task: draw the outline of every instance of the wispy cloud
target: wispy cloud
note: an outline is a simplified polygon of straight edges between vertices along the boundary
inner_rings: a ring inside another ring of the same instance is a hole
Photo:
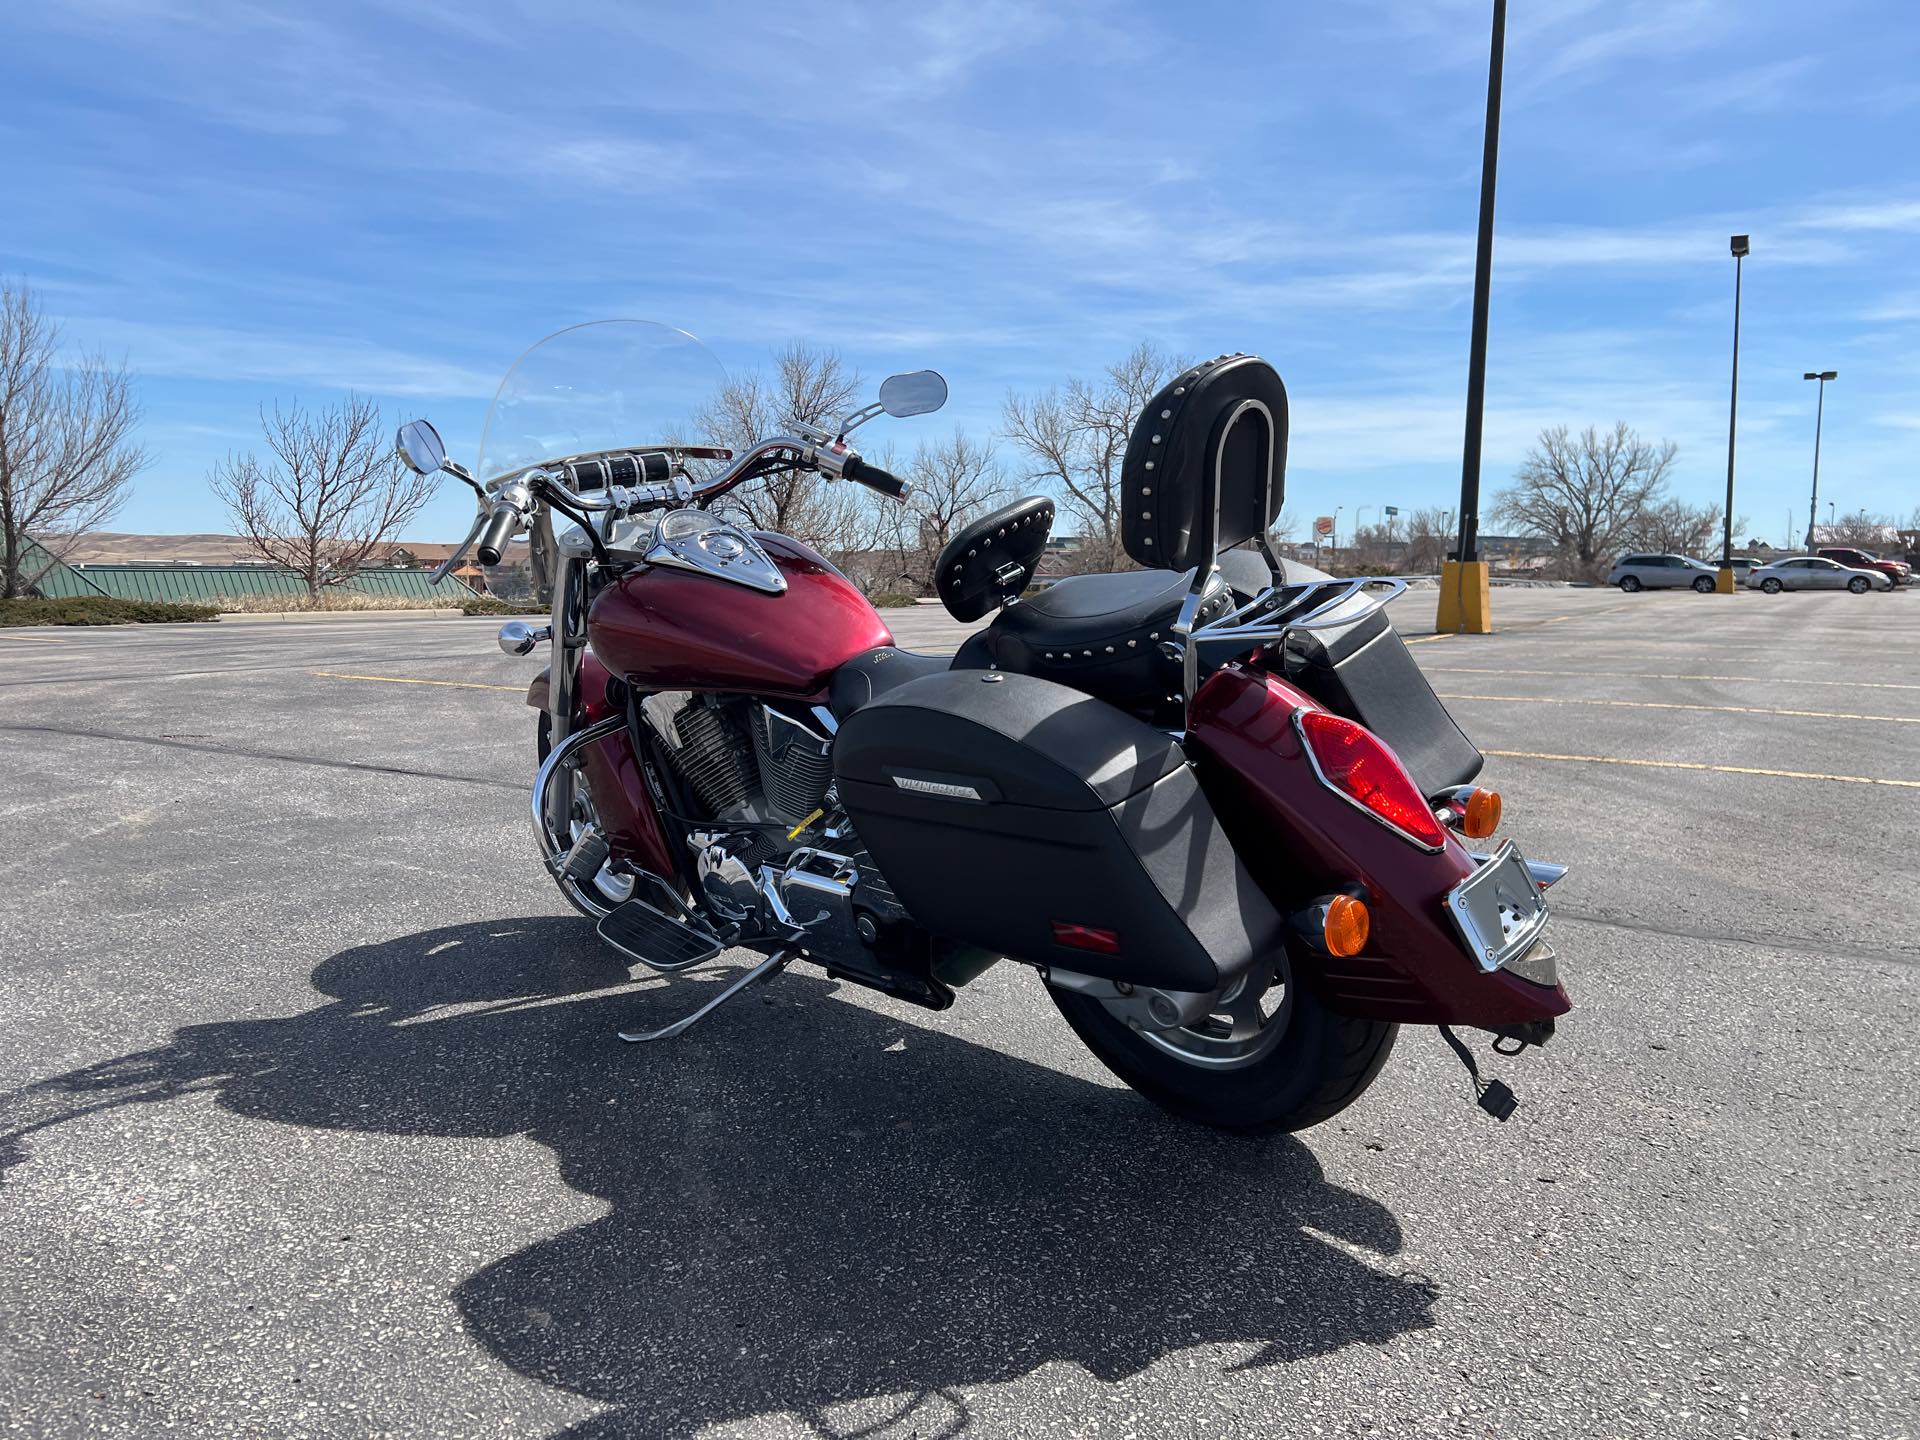
[[[129,368],[143,375],[225,381],[262,382],[399,397],[489,397],[499,382],[497,375],[450,365],[434,358],[392,350],[352,337],[255,332],[215,327],[165,327],[128,321],[96,320],[85,327],[98,344],[113,352],[125,352]]]
[[[1920,231],[1920,199],[1894,198],[1822,207],[1808,212],[1788,223],[1799,229],[1856,232],[1895,232]]]

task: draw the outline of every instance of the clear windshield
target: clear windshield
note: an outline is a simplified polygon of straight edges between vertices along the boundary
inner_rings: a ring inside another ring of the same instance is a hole
[[[713,354],[688,333],[645,320],[611,320],[576,325],[552,334],[522,354],[500,385],[485,421],[476,472],[485,481],[552,459],[582,453],[698,440],[698,418],[713,408],[727,377]]]

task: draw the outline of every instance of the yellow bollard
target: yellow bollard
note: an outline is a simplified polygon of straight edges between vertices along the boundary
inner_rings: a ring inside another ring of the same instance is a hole
[[[1717,572],[1716,593],[1723,594],[1734,594],[1738,588],[1736,573],[1731,567],[1723,567]]]
[[[1443,563],[1436,627],[1437,633],[1470,634],[1492,634],[1490,606],[1490,563],[1447,561]]]

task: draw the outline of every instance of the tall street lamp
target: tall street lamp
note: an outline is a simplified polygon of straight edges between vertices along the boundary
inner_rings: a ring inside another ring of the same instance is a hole
[[[1733,594],[1737,589],[1732,564],[1732,536],[1731,525],[1734,501],[1735,452],[1737,409],[1741,282],[1743,260],[1750,252],[1749,235],[1732,235],[1730,239],[1730,251],[1736,262],[1736,281],[1734,313],[1732,372],[1730,399],[1726,497],[1723,519],[1723,555],[1716,588],[1720,593]]]
[[[1816,545],[1815,533],[1817,518],[1819,464],[1824,402],[1824,384],[1837,378],[1837,370],[1819,372],[1805,372],[1803,380],[1819,381],[1816,422],[1816,435],[1809,520],[1805,544],[1807,550],[1812,551]]]
[[[1477,537],[1487,339],[1498,144],[1507,0],[1493,0],[1488,82],[1479,211],[1457,556],[1444,564],[1436,626],[1437,632],[1491,633],[1489,569],[1478,558]]]

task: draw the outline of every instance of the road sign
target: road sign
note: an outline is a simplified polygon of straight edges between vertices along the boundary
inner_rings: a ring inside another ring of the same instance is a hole
[[[1396,517],[1399,512],[1397,507],[1391,506],[1384,506],[1384,514],[1388,517]]]
[[[1320,516],[1315,519],[1313,527],[1315,535],[1324,537],[1332,534],[1334,527],[1335,521],[1333,516]]]

